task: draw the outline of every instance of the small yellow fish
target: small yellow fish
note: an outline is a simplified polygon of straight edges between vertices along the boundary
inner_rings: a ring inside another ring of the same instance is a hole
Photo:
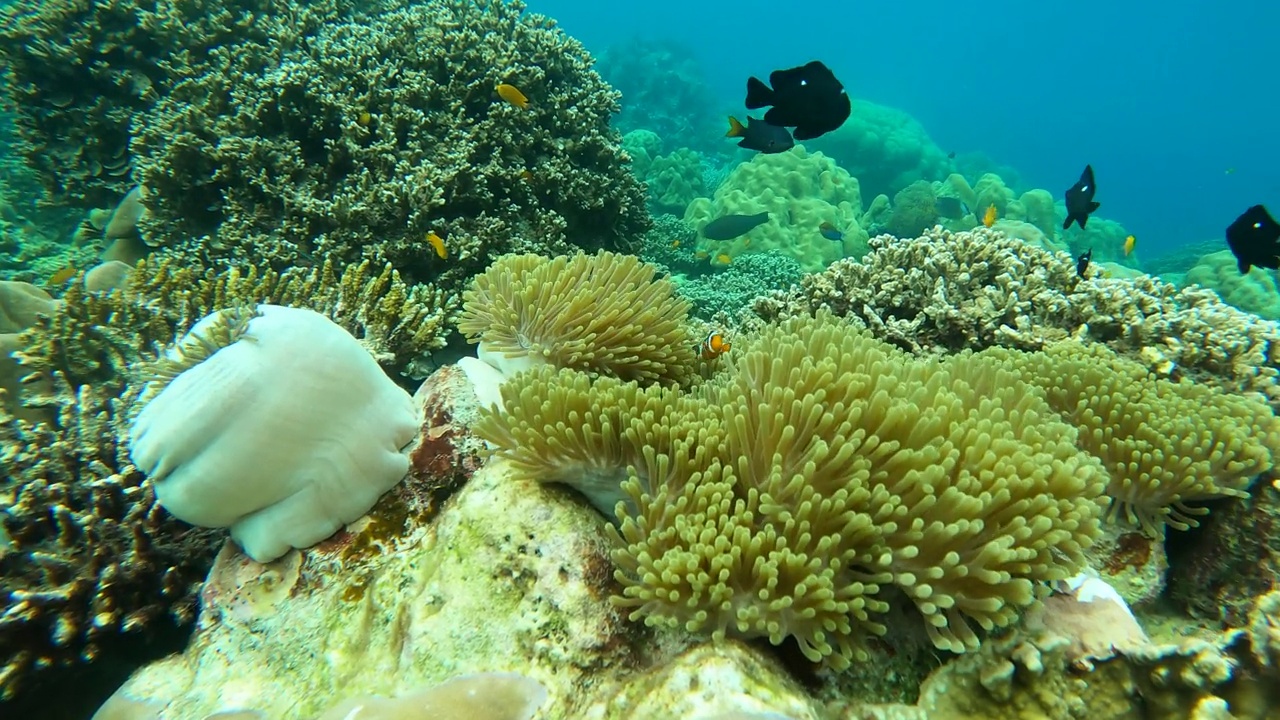
[[[1136,237],[1133,235],[1129,235],[1125,240],[1123,247],[1124,256],[1129,256],[1132,252],[1136,244]]]
[[[731,263],[732,258],[728,254],[724,253],[718,253],[715,258],[716,262],[720,264],[727,265]]]
[[[438,234],[433,231],[429,231],[425,239],[435,251],[438,256],[442,259],[447,258],[448,254],[444,241]]]
[[[695,258],[700,260],[705,259],[710,256],[709,255],[708,251],[704,250],[697,250],[695,253]]]
[[[504,83],[496,86],[496,91],[501,98],[511,104],[523,110],[529,108],[529,100],[519,89],[512,85]]]
[[[532,182],[534,178],[533,173],[526,169],[521,171],[520,176],[523,181],[528,182]]]
[[[67,265],[54,272],[49,278],[46,284],[50,286],[60,285],[66,282],[75,276],[77,271],[75,266]]]
[[[982,221],[984,226],[988,228],[992,227],[998,217],[998,213],[995,205],[991,204],[986,211]]]
[[[743,244],[744,248],[749,246],[751,242],[750,238],[745,238]]]
[[[676,240],[671,243],[670,247],[673,248],[679,248],[681,243],[680,240]]]
[[[371,124],[373,119],[371,114],[367,111],[362,111],[357,118],[357,123],[363,127],[367,127]]]
[[[1236,170],[1236,168],[1232,167],[1228,167],[1224,172],[1224,174],[1229,175],[1234,174]]]

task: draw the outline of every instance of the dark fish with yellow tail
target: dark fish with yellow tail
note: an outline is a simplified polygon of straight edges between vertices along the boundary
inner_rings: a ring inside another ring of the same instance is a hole
[[[1273,269],[1280,269],[1280,224],[1271,216],[1263,205],[1254,205],[1241,214],[1226,230],[1226,239],[1232,253],[1237,258],[1239,271],[1245,275],[1252,266]]]
[[[1063,230],[1068,229],[1073,222],[1078,223],[1080,228],[1084,230],[1089,215],[1098,209],[1101,204],[1093,200],[1096,190],[1094,175],[1091,165],[1086,165],[1080,179],[1066,191],[1065,196],[1067,216],[1063,224]]]
[[[839,128],[848,118],[851,112],[851,100],[842,85],[827,66],[819,61],[812,61],[802,66],[775,71],[770,74],[771,87],[755,77],[748,78],[746,102],[747,110],[770,106],[763,120],[772,125],[795,128],[794,140],[813,139]]]
[[[762,120],[748,116],[746,124],[741,123],[735,117],[729,116],[729,129],[725,137],[742,138],[737,146],[750,150],[755,150],[765,154],[771,154],[783,152],[794,147],[794,141],[789,131],[784,128],[772,125]]]
[[[819,227],[819,233],[824,238],[836,242],[841,242],[844,238],[843,233],[828,221],[823,221]]]
[[[744,234],[769,221],[769,215],[766,211],[753,215],[744,215],[738,214],[722,216],[708,223],[702,230],[702,236],[710,240],[721,241],[731,240]]]

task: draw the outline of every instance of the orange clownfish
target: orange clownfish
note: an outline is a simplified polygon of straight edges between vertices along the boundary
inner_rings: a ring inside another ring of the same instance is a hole
[[[995,205],[991,204],[986,211],[982,220],[984,227],[991,228],[997,219],[998,215],[997,209]]]
[[[529,108],[529,100],[519,89],[510,84],[502,83],[496,87],[497,94],[505,101],[523,110]]]
[[[1125,240],[1123,247],[1124,256],[1129,256],[1133,250],[1136,244],[1136,237],[1133,235],[1129,235]]]
[[[703,360],[712,360],[722,354],[730,351],[731,347],[731,343],[727,340],[722,332],[716,331],[711,331],[698,349]]]
[[[444,259],[448,257],[447,249],[443,240],[438,234],[433,231],[429,231],[426,237],[427,242],[435,251],[440,258]]]

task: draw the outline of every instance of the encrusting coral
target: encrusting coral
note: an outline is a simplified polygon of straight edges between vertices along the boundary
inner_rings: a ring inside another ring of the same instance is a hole
[[[515,255],[499,258],[465,290],[458,328],[470,342],[479,343],[479,356],[509,374],[541,364],[649,383],[681,382],[689,378],[695,366],[694,341],[687,326],[689,303],[679,297],[669,279],[655,277],[657,269],[633,256],[602,251],[592,255],[562,256],[552,259],[536,255]]]
[[[925,618],[929,634],[937,646],[961,652],[979,645],[970,622],[986,630],[1007,625],[1042,593],[1042,581],[1065,578],[1077,570],[1099,527],[1104,472],[1096,460],[1076,450],[1074,430],[1058,421],[1040,394],[998,365],[970,357],[967,365],[919,361],[828,315],[771,326],[734,348],[720,372],[687,394],[675,389],[641,389],[617,380],[549,369],[518,376],[503,387],[503,410],[488,410],[474,429],[522,472],[543,481],[566,483],[586,493],[599,508],[612,498],[605,483],[626,476],[613,556],[624,591],[614,602],[647,623],[739,637],[795,638],[806,657],[839,667],[863,656],[866,638],[882,633],[887,587],[901,588]]]

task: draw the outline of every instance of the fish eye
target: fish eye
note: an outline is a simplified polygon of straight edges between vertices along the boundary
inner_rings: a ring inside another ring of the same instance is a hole
[[[1263,226],[1261,222],[1255,222],[1252,227],[1255,229],[1259,229]]]

